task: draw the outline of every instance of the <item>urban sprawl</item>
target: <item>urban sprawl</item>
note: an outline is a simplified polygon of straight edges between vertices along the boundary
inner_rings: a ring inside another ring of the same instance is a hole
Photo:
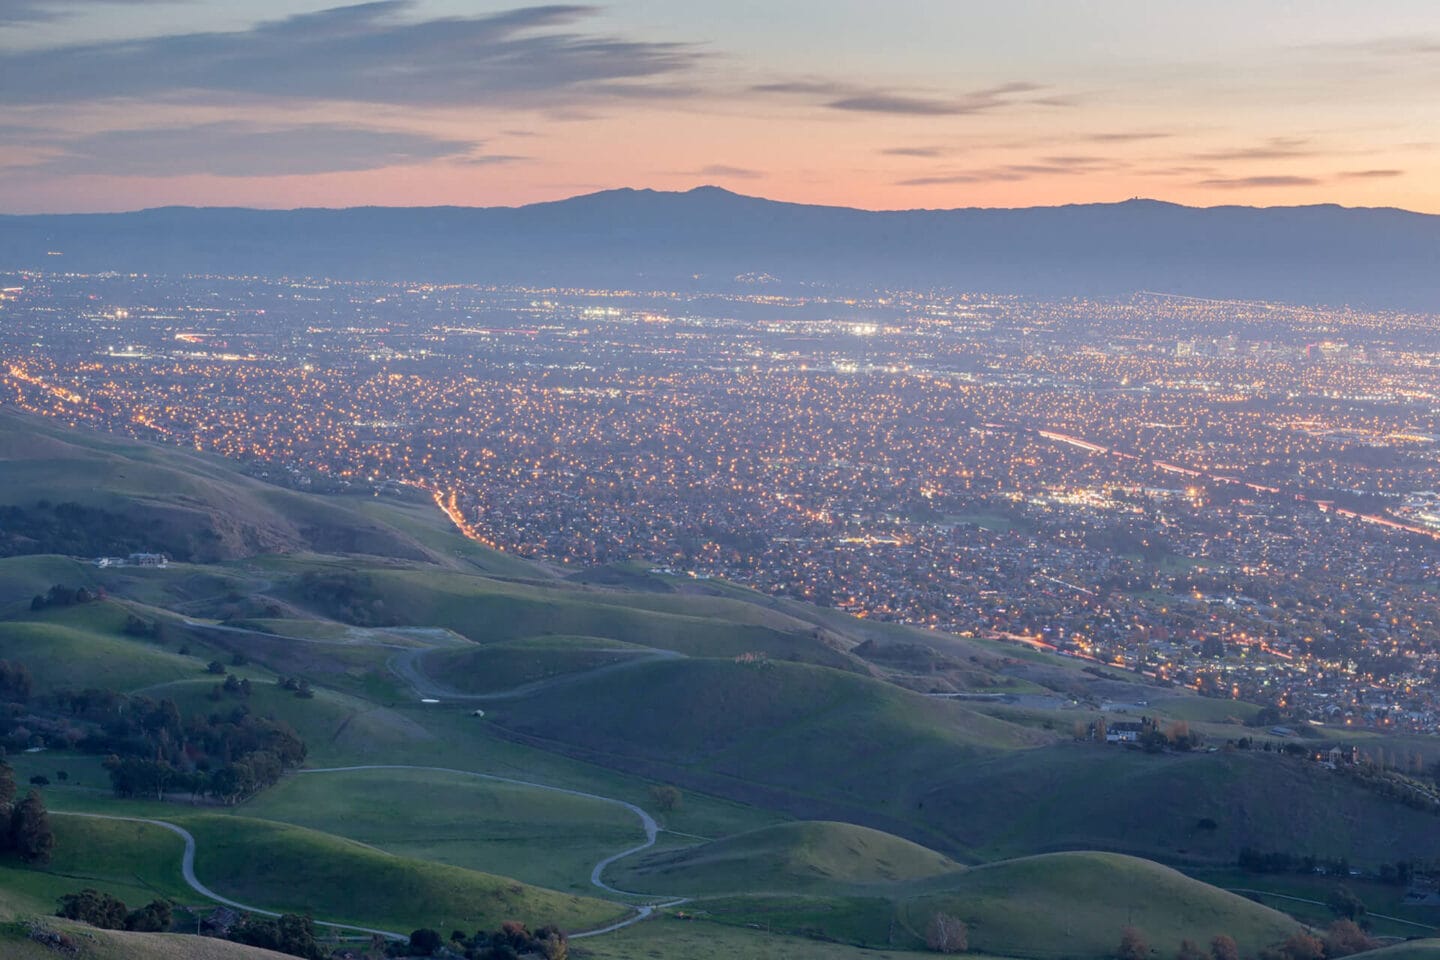
[[[639,575],[718,578],[876,618],[1051,649],[1222,697],[1270,704],[1288,718],[1328,725],[1440,732],[1440,361],[1430,317],[1141,294],[1112,301],[1050,301],[930,291],[782,294],[768,277],[735,278],[734,293],[496,288],[248,278],[37,274],[0,277],[0,405],[237,458],[269,481],[337,494],[431,497],[475,540],[565,569],[607,565]]]

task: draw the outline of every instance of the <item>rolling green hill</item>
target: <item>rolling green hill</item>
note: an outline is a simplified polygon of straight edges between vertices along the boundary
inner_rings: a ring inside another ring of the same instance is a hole
[[[308,829],[270,821],[220,815],[199,815],[175,819],[195,835],[198,845],[196,873],[220,894],[282,912],[304,913],[327,919],[405,931],[425,926],[446,931],[498,928],[505,919],[520,920],[533,928],[552,923],[569,930],[581,930],[621,919],[630,912],[623,905],[537,888],[505,877],[384,852],[364,844]]]
[[[1123,927],[1131,924],[1142,931],[1152,948],[1164,956],[1172,955],[1185,937],[1202,944],[1221,933],[1234,937],[1245,955],[1251,955],[1299,930],[1299,924],[1281,913],[1194,880],[1152,862],[1114,854],[1064,853],[1017,859],[976,868],[943,882],[944,888],[903,901],[898,914],[910,929],[922,930],[932,914],[943,910],[970,925],[972,949],[1023,957],[1113,956]]]
[[[42,419],[0,410],[0,461],[4,466],[5,483],[0,489],[0,506],[22,507],[35,519],[5,552],[80,552],[52,549],[28,550],[33,526],[63,533],[63,538],[88,537],[87,544],[113,540],[117,547],[166,553],[181,560],[211,561],[304,548],[335,552],[375,554],[431,562],[441,556],[399,527],[351,507],[342,499],[313,497],[277,487],[245,475],[234,464],[215,457],[67,428]],[[87,511],[69,519],[54,508],[71,503]]]
[[[86,623],[68,610],[24,621],[0,621],[0,658],[21,661],[31,670],[37,693],[47,693],[57,689],[102,686],[124,692],[197,676],[204,667],[204,661],[124,637],[103,623]]]
[[[64,933],[75,946],[76,952],[71,955],[83,960],[284,960],[287,955],[207,937],[100,930],[78,923],[48,917],[41,925],[44,929]],[[51,947],[30,939],[28,922],[0,923],[0,954],[8,960],[51,960],[60,955]]]
[[[696,900],[684,908],[699,917],[877,948],[918,948],[924,945],[924,932],[934,914],[945,913],[968,924],[970,949],[981,954],[1049,960],[1103,960],[1114,956],[1124,926],[1137,926],[1158,956],[1172,956],[1184,938],[1203,945],[1220,933],[1234,937],[1245,955],[1252,955],[1302,929],[1298,922],[1280,913],[1148,861],[1114,854],[1066,853],[1018,859],[950,873],[869,895],[791,896],[752,894]]]
[[[1420,939],[1385,947],[1375,950],[1353,955],[1358,960],[1437,960],[1440,956],[1440,939]]]
[[[657,662],[567,685],[563,696],[537,695],[521,702],[493,704],[494,722],[523,737],[572,750],[596,762],[647,773],[741,799],[760,800],[795,812],[855,818],[892,830],[891,821],[912,821],[911,787],[992,754],[1047,743],[1046,734],[985,717],[954,702],[924,697],[856,674],[798,663],[688,659]]]
[[[804,821],[777,825],[721,839],[696,847],[652,853],[619,862],[609,875],[611,882],[628,890],[682,893],[689,895],[766,891],[787,893],[842,890],[859,886],[889,885],[944,875],[965,869],[949,858],[899,837],[852,824],[818,821]]]

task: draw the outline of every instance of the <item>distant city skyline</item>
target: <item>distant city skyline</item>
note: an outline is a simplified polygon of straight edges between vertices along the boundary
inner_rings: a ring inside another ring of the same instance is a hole
[[[595,6],[394,0],[341,6],[264,0],[238,5],[209,0],[0,0],[0,213],[123,210],[170,204],[279,207],[383,205],[516,205],[624,186],[680,190],[706,183],[781,200],[883,209],[1018,206],[1115,201],[1141,196],[1200,206],[1332,203],[1440,211],[1440,10],[1425,2],[1205,3],[896,0],[884,6],[855,0],[707,3],[684,0],[620,0]]]

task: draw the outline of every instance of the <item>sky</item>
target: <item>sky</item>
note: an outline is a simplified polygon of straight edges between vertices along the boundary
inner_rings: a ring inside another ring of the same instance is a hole
[[[883,209],[1026,206],[1118,201],[1141,196],[1200,206],[1334,203],[1440,212],[1440,4],[1432,0],[809,0],[642,0],[518,6],[473,0],[389,0],[343,5],[272,0],[0,0],[0,213],[128,210],[170,204],[275,207],[385,205],[518,205],[618,187],[682,190],[706,183],[781,200]]]

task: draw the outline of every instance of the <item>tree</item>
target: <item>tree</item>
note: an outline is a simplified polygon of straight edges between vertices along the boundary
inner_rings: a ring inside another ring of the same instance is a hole
[[[1176,955],[1176,960],[1208,960],[1207,954],[1203,951],[1192,941],[1188,939],[1182,939],[1181,943]]]
[[[0,812],[7,816],[12,809],[17,790],[13,769],[4,760],[0,758]]]
[[[930,950],[943,953],[959,953],[968,949],[968,927],[964,922],[953,916],[942,912],[938,912],[931,917],[926,929],[926,944]]]
[[[411,933],[409,939],[409,946],[411,955],[432,956],[443,944],[442,936],[436,931],[428,928],[420,928]]]
[[[131,931],[148,932],[169,932],[173,922],[173,910],[170,901],[162,899],[155,899],[145,906],[129,913],[124,920],[124,929]]]
[[[650,799],[657,809],[663,812],[670,812],[680,807],[682,796],[679,790],[673,786],[667,785],[656,785],[649,789]]]
[[[82,922],[104,929],[125,929],[127,917],[127,907],[123,902],[109,894],[101,893],[89,887],[77,893],[61,896],[57,916]]]
[[[1353,920],[1357,920],[1365,915],[1367,909],[1363,901],[1347,887],[1342,885],[1336,887],[1327,899],[1327,905],[1337,917]]]
[[[1149,954],[1149,946],[1142,933],[1136,927],[1128,925],[1122,929],[1122,934],[1116,955],[1117,960],[1148,960]]]
[[[1283,960],[1324,960],[1325,954],[1325,947],[1323,942],[1317,938],[1302,932],[1293,935],[1284,942],[1280,949],[1280,954]]]
[[[16,806],[12,812],[10,834],[13,847],[27,864],[44,864],[49,862],[54,845],[54,836],[42,798],[37,791],[31,790],[25,799]]]
[[[1352,920],[1341,919],[1334,922],[1328,929],[1324,938],[1326,956],[1332,959],[1372,950],[1377,946],[1376,942]]]
[[[1210,945],[1210,949],[1212,960],[1240,960],[1240,955],[1237,943],[1232,937],[1222,934],[1213,938]]]

